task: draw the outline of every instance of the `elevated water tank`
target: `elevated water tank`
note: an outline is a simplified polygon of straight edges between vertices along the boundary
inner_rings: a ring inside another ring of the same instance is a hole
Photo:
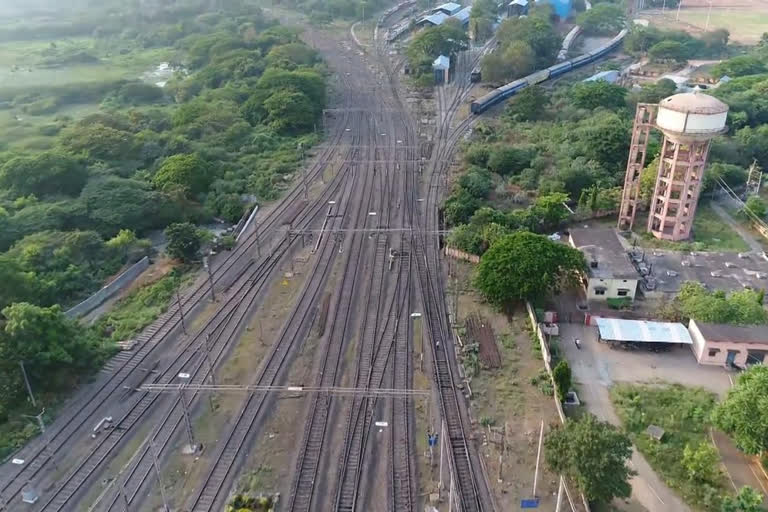
[[[669,138],[680,140],[706,140],[725,131],[728,106],[716,98],[700,92],[695,92],[677,94],[664,99],[659,103],[656,124]]]

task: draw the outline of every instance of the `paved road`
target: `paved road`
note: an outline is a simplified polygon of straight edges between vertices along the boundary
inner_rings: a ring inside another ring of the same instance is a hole
[[[741,236],[744,241],[750,246],[751,250],[759,254],[763,251],[763,246],[754,236],[745,229],[723,208],[716,202],[712,201],[710,205],[717,215]]]
[[[581,340],[581,350],[577,350],[571,343],[561,342],[561,347],[564,351],[573,371],[574,379],[578,384],[579,396],[589,410],[599,418],[617,425],[621,424],[613,408],[608,391],[613,382],[610,369],[597,355],[597,342],[594,328],[575,324],[561,324],[561,340],[571,340],[573,335]],[[690,512],[690,508],[671,490],[662,482],[643,457],[638,451],[634,449],[630,465],[637,475],[631,479],[632,491],[632,498],[637,501],[650,512]]]

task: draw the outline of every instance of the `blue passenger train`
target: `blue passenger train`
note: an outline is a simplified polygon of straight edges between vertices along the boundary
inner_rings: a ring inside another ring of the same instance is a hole
[[[537,71],[527,76],[509,83],[492,91],[471,103],[471,113],[480,114],[492,106],[512,96],[529,85],[533,85],[547,80],[556,78],[576,68],[591,63],[604,56],[616,48],[622,41],[629,30],[624,29],[606,44],[593,51],[563,62],[555,64],[544,70]]]

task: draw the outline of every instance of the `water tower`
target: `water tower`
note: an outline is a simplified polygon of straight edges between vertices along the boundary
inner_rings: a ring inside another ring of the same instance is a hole
[[[697,92],[677,94],[663,100],[657,105],[639,104],[637,108],[619,218],[619,229],[624,230],[632,228],[639,198],[639,179],[644,163],[650,129],[655,125],[664,135],[660,157],[660,165],[650,206],[647,230],[657,238],[677,241],[689,238],[707,160],[711,139],[725,130],[728,106],[714,97]]]

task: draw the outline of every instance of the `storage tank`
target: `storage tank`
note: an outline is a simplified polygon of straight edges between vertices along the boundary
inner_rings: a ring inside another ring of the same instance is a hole
[[[648,220],[648,231],[658,238],[677,241],[689,239],[706,165],[711,139],[725,131],[728,106],[719,100],[696,90],[691,93],[676,94],[659,102],[655,124],[664,134],[657,177]]]
[[[721,101],[713,97],[695,90],[694,92],[677,94],[664,99],[659,103],[656,121],[657,127],[669,137],[688,140],[707,140],[725,131],[728,106]]]

